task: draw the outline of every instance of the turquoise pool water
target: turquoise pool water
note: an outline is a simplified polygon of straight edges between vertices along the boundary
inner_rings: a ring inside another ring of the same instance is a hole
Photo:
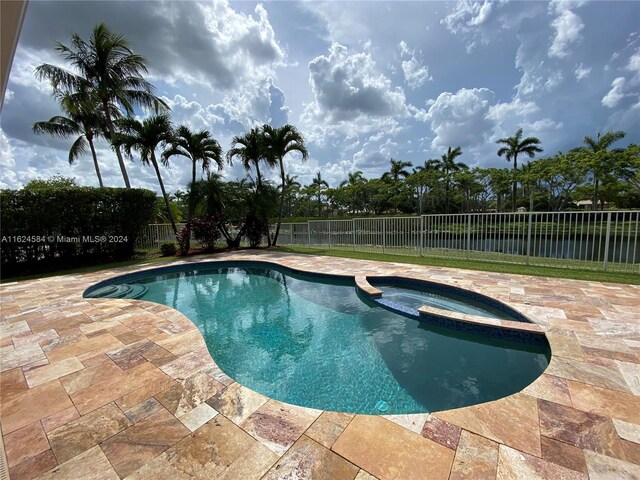
[[[521,321],[509,313],[482,302],[477,301],[471,298],[465,298],[453,293],[435,290],[431,290],[427,287],[420,288],[418,287],[410,288],[405,286],[403,287],[386,283],[374,283],[371,284],[383,291],[383,298],[407,306],[416,310],[423,306],[429,306],[449,311],[480,316],[487,318],[494,318],[515,321]]]
[[[519,391],[539,376],[548,364],[550,351],[546,340],[533,344],[493,339],[437,328],[391,312],[361,299],[357,294],[353,280],[330,279],[302,276],[270,267],[244,266],[225,266],[159,274],[124,281],[147,287],[140,299],[168,305],[182,312],[194,322],[203,334],[212,357],[225,373],[243,385],[277,400],[318,409],[369,414],[398,414],[431,412],[490,401]]]

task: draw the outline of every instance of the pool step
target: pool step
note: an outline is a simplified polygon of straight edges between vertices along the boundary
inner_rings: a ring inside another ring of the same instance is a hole
[[[90,298],[111,298],[134,299],[140,299],[148,290],[146,286],[139,284],[122,284],[120,285],[109,285],[95,290],[86,296]]]

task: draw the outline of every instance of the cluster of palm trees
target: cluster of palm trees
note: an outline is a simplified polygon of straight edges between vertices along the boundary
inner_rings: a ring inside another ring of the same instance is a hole
[[[38,65],[35,72],[37,78],[49,81],[54,95],[65,115],[57,115],[46,121],[36,122],[33,127],[34,133],[44,133],[64,138],[77,137],[69,152],[69,162],[73,163],[89,146],[100,187],[104,186],[94,143],[97,138],[104,138],[109,142],[117,157],[126,188],[132,188],[122,155],[132,158],[133,151],[138,151],[142,164],[153,166],[166,205],[168,218],[177,235],[176,223],[161,174],[158,161],[167,166],[173,156],[184,156],[192,162],[191,185],[195,185],[197,178],[197,165],[201,164],[203,172],[209,173],[213,164],[221,171],[223,164],[222,148],[206,129],[194,133],[186,125],[173,126],[168,115],[170,108],[165,102],[154,94],[154,87],[142,76],[148,72],[145,58],[134,53],[123,36],[110,32],[102,22],[94,27],[88,42],[75,33],[72,37],[70,47],[58,42],[56,49],[72,69],[67,69],[49,64]],[[278,128],[265,124],[262,128],[253,128],[246,135],[234,137],[226,157],[230,164],[238,157],[247,171],[256,168],[256,188],[260,188],[263,182],[260,163],[279,168],[281,179],[278,222],[274,238],[269,242],[276,245],[287,191],[287,177],[284,166],[284,158],[293,151],[301,153],[303,161],[308,156],[303,137],[294,126],[288,125]],[[137,107],[154,113],[141,121],[133,117]],[[196,196],[190,196],[187,221],[193,217]],[[163,149],[160,156],[155,155],[159,147]]]

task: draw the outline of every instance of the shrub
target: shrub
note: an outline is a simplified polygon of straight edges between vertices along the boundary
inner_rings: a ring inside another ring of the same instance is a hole
[[[177,251],[176,245],[175,242],[165,242],[160,245],[160,249],[162,256],[166,257],[171,256],[175,256]]]
[[[16,191],[0,190],[0,215],[2,243],[2,276],[6,277],[88,265],[129,258],[134,252],[134,244],[142,228],[150,222],[154,209],[155,195],[152,191],[139,189],[77,187],[73,185],[48,184],[41,182],[34,188],[25,188]]]
[[[190,222],[191,230],[196,241],[200,242],[204,246],[206,250],[212,250],[215,246],[216,241],[222,236],[216,221],[210,217],[194,217]]]
[[[180,255],[184,256],[188,254],[190,241],[191,230],[191,226],[190,222],[186,222],[188,223],[177,233],[176,237],[180,250]]]
[[[263,236],[268,233],[269,224],[267,218],[261,217],[256,211],[252,211],[246,216],[245,230],[245,234],[249,242],[250,248],[258,248],[262,242]]]

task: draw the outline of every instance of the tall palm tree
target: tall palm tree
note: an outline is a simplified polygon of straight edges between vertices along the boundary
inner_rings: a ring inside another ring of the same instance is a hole
[[[234,158],[238,158],[247,172],[251,172],[251,167],[255,167],[256,171],[256,186],[259,187],[262,183],[262,177],[260,169],[260,162],[263,161],[267,162],[272,161],[271,166],[273,166],[273,159],[266,158],[266,154],[264,142],[264,138],[261,132],[258,128],[252,128],[249,132],[241,136],[234,136],[232,140],[230,149],[226,155],[228,163],[232,164]]]
[[[69,151],[68,161],[71,164],[82,155],[86,153],[86,145],[88,144],[93,158],[94,166],[100,187],[104,187],[94,145],[94,139],[100,136],[104,128],[103,117],[95,109],[95,105],[91,103],[88,97],[75,97],[67,93],[58,95],[60,105],[67,116],[60,115],[52,117],[47,121],[36,122],[33,126],[33,132],[39,134],[47,134],[63,138],[67,138],[77,136]]]
[[[145,165],[151,164],[154,168],[165,203],[168,216],[174,232],[177,236],[177,229],[168,196],[166,192],[159,168],[155,152],[158,147],[162,144],[167,145],[172,139],[172,129],[168,116],[164,115],[157,115],[148,118],[141,122],[132,118],[123,118],[118,121],[118,126],[120,130],[113,138],[113,142],[116,147],[123,147],[125,154],[131,159],[133,150],[139,151],[141,162]]]
[[[78,73],[73,72],[50,64],[43,64],[37,67],[35,73],[38,78],[49,80],[55,92],[76,92],[84,90],[90,93],[100,105],[106,124],[109,139],[113,139],[116,133],[112,113],[113,106],[118,104],[128,115],[133,113],[134,105],[156,109],[163,108],[168,110],[166,103],[154,95],[154,87],[141,75],[148,72],[145,58],[132,52],[127,40],[121,35],[112,33],[102,22],[94,27],[88,43],[77,34],[72,35],[72,46],[68,47],[61,43],[57,44],[56,49]],[[126,187],[131,188],[125,165],[119,147],[114,147]]]
[[[304,142],[304,138],[296,128],[288,123],[278,129],[268,125],[263,126],[262,131],[264,140],[265,156],[269,162],[277,163],[280,169],[281,181],[280,203],[278,211],[278,216],[276,229],[272,244],[276,246],[281,224],[285,198],[286,194],[286,177],[283,160],[286,155],[293,152],[299,152],[302,156],[303,161],[308,158],[308,152]]]
[[[401,178],[405,178],[409,176],[410,172],[405,169],[413,166],[412,162],[406,162],[399,160],[394,160],[392,157],[390,160],[390,171],[384,173],[382,177],[383,180],[391,180],[395,185],[399,180]]]
[[[223,167],[222,150],[218,142],[211,135],[209,131],[204,130],[194,133],[187,126],[181,125],[172,132],[170,143],[167,149],[162,153],[162,160],[165,164],[171,156],[183,156],[189,159],[192,164],[192,174],[191,185],[195,185],[197,178],[197,166],[198,162],[202,162],[202,171],[208,173],[213,162],[216,165],[219,172]],[[195,199],[190,199],[188,209],[188,220],[192,219],[195,203]]]
[[[598,200],[598,195],[599,183],[602,176],[606,174],[606,167],[609,147],[617,141],[625,137],[625,132],[621,131],[615,131],[613,132],[607,132],[602,136],[598,131],[596,139],[589,136],[584,136],[584,144],[587,146],[582,148],[588,155],[587,165],[593,176],[593,192],[592,209],[597,210]]]
[[[322,208],[322,202],[321,197],[322,193],[325,189],[329,187],[328,183],[324,180],[323,180],[321,176],[321,172],[317,172],[316,176],[312,180],[311,186],[316,193],[318,201],[318,211],[320,216]]]
[[[445,183],[445,213],[449,214],[449,204],[450,190],[453,174],[462,170],[468,170],[468,166],[463,162],[456,162],[455,159],[462,155],[462,150],[460,146],[453,149],[449,145],[447,152],[443,154],[440,160],[431,161],[430,165],[441,173]]]
[[[507,145],[500,148],[497,153],[500,157],[504,155],[507,161],[513,160],[512,202],[512,210],[515,211],[516,207],[517,183],[517,174],[518,170],[517,163],[517,159],[519,154],[523,153],[527,154],[530,158],[534,158],[535,154],[543,151],[543,149],[537,146],[542,142],[536,137],[527,137],[522,139],[523,128],[519,128],[513,137],[497,139],[496,143]]]

